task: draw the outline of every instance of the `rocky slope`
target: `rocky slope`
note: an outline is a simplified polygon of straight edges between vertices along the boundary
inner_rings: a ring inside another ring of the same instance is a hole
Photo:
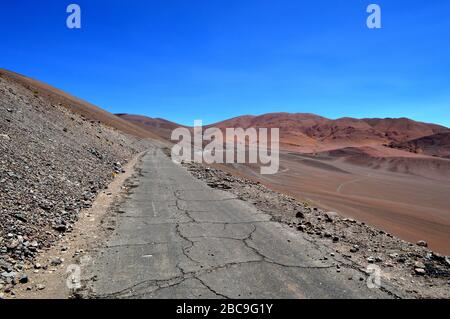
[[[89,207],[98,192],[103,189],[114,176],[122,172],[122,164],[145,148],[146,141],[126,134],[102,123],[102,119],[114,121],[114,116],[104,111],[94,121],[95,115],[77,114],[71,99],[64,95],[58,95],[57,91],[42,93],[42,89],[37,89],[0,71],[0,290],[9,291],[17,281],[26,282],[26,277],[21,275],[25,262],[33,260],[39,251],[51,246],[66,232],[70,232],[73,223],[77,220],[78,212],[85,207]],[[125,122],[130,132],[137,132],[140,128],[134,128]]]

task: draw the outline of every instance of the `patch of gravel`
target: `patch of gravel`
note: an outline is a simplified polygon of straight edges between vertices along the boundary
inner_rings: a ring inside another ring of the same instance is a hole
[[[450,298],[450,258],[433,252],[427,248],[427,242],[409,243],[383,231],[358,221],[340,216],[333,212],[327,212],[295,199],[289,196],[272,191],[260,183],[245,179],[214,168],[195,163],[182,163],[192,175],[206,183],[213,188],[229,191],[241,199],[252,203],[260,210],[273,216],[274,220],[284,223],[308,236],[314,242],[329,247],[345,258],[355,267],[368,274],[367,269],[368,265],[376,265],[380,267],[383,282],[408,296],[419,298]]]
[[[39,252],[53,245],[66,233],[71,231],[81,209],[89,207],[98,193],[106,187],[115,175],[122,173],[122,165],[146,148],[146,141],[134,138],[97,122],[93,122],[71,112],[61,105],[52,105],[49,101],[23,86],[0,76],[0,294],[11,292],[13,286],[19,282],[26,284],[25,264],[32,261]]]

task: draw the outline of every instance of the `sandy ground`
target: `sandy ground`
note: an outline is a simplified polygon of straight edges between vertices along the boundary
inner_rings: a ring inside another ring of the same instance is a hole
[[[104,218],[108,212],[109,208],[118,200],[124,189],[124,184],[127,179],[133,175],[135,166],[143,155],[143,152],[132,159],[125,167],[125,173],[118,175],[108,187],[98,195],[91,208],[84,210],[80,213],[79,221],[75,224],[72,232],[67,234],[52,248],[40,254],[32,266],[27,264],[29,276],[29,282],[25,284],[18,284],[14,289],[15,297],[23,299],[64,299],[72,297],[74,291],[68,288],[68,283],[74,286],[78,283],[73,274],[76,269],[83,271],[83,264],[89,261],[90,257],[87,253],[91,247],[103,241],[106,236],[113,226],[106,223]],[[51,261],[59,257],[62,263],[56,266],[51,266]],[[40,269],[34,269],[36,264],[40,264]]]
[[[403,239],[414,243],[420,240],[426,240],[433,250],[446,255],[450,255],[450,204],[449,200],[450,190],[450,180],[445,178],[437,179],[354,165],[338,159],[334,160],[317,159],[309,156],[295,155],[283,153],[280,160],[280,172],[275,175],[259,175],[259,169],[254,169],[242,166],[235,166],[232,171],[236,170],[244,176],[261,181],[270,188],[293,196],[298,199],[312,202],[319,207],[328,210],[337,211],[340,215],[360,220],[391,233]]]

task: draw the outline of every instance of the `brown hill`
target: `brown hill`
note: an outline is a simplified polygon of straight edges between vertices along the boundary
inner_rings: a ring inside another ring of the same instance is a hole
[[[401,143],[391,143],[389,146],[393,148],[404,150],[413,153],[420,154],[424,154],[432,156],[441,157],[450,159],[450,132],[445,132],[423,137],[409,141]]]
[[[165,140],[170,140],[171,134],[173,130],[179,127],[183,127],[184,126],[163,119],[157,118],[152,118],[144,116],[139,115],[125,114],[116,114],[116,116],[148,132]]]
[[[234,118],[210,125],[211,126],[222,128],[223,127],[237,127],[237,126],[245,128],[252,127],[265,127],[270,128],[277,127],[287,131],[296,131],[294,130],[302,131],[306,128],[329,121],[329,120],[323,117],[312,114],[304,113],[298,113],[294,114],[290,113],[271,113],[258,116],[254,116],[248,115]]]
[[[15,83],[22,86],[31,91],[36,98],[47,101],[56,106],[61,106],[65,107],[71,111],[82,116],[86,119],[91,121],[100,122],[106,125],[128,134],[143,138],[154,138],[156,137],[149,132],[138,127],[129,122],[119,118],[108,112],[96,106],[71,95],[63,91],[44,83],[16,73],[2,69],[0,69],[0,76],[11,83]]]
[[[291,114],[289,113],[272,113],[259,116],[246,116],[238,117],[210,125],[209,127],[216,127],[225,130],[225,128],[235,128],[240,127],[246,129],[251,127],[258,128],[280,128],[280,146],[285,149],[295,150],[299,148],[303,151],[307,152],[320,148],[320,144],[313,138],[306,134],[307,129],[313,126],[325,123],[330,120],[316,115],[304,113]]]
[[[380,144],[386,141],[386,139],[383,133],[373,128],[367,123],[358,119],[348,118],[342,118],[335,120],[331,120],[321,124],[308,128],[307,135],[319,141],[329,147],[360,146],[378,144]]]
[[[448,128],[439,125],[423,123],[404,118],[396,119],[366,119],[344,118],[333,120],[311,114],[300,113],[296,114],[284,113],[272,113],[259,116],[246,116],[238,117],[211,125],[223,129],[227,127],[239,127],[246,128],[253,127],[280,128],[280,142],[282,148],[306,153],[311,152],[317,152],[346,147],[355,147],[379,145],[408,140],[442,132],[450,132]]]
[[[386,137],[390,140],[398,142],[402,142],[427,136],[439,133],[448,132],[450,131],[448,128],[442,126],[414,121],[406,118],[402,118],[394,119],[390,118],[382,119],[373,118],[375,119],[362,119],[370,125],[376,130],[385,134]]]
[[[448,128],[438,125],[419,122],[404,118],[396,119],[368,119],[342,118],[333,120],[312,114],[304,113],[271,113],[258,116],[247,115],[237,117],[213,124],[205,127],[216,127],[225,132],[225,128],[280,128],[280,147],[285,150],[296,151],[304,153],[320,152],[349,147],[359,147],[372,146],[409,141],[413,138],[420,138],[437,133],[450,132]],[[119,117],[153,134],[168,140],[173,129],[182,126],[175,123],[164,120],[135,115],[119,114]]]

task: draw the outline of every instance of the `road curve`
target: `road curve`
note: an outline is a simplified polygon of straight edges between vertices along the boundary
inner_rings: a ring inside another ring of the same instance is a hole
[[[105,243],[99,247],[87,270],[83,273],[88,284],[91,297],[108,298],[353,298],[390,298],[388,294],[378,289],[369,289],[358,270],[353,269],[345,260],[332,256],[331,252],[311,241],[303,234],[272,220],[270,216],[259,211],[250,204],[236,198],[229,193],[212,189],[192,176],[182,167],[169,160],[160,149],[156,148],[144,155],[138,168],[139,174],[133,179],[134,186],[114,217],[116,222],[115,230]]]

